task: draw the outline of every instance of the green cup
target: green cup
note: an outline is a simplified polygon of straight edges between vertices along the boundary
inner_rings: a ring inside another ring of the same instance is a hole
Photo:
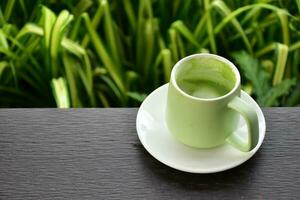
[[[177,62],[172,71],[168,91],[166,111],[166,123],[171,133],[181,142],[189,146],[199,148],[210,148],[218,146],[227,142],[241,151],[246,152],[250,151],[257,145],[259,136],[259,127],[257,115],[253,107],[240,98],[241,89],[240,88],[240,76],[239,72],[233,63],[222,57],[216,55],[203,53],[204,54],[197,54],[186,57]],[[240,113],[246,121],[248,129],[248,139],[245,141],[238,135],[234,133],[238,125]]]

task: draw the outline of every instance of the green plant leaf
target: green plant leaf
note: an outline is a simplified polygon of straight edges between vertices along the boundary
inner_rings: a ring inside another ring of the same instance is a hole
[[[171,70],[175,62],[185,56],[197,53],[210,52],[229,58],[233,52],[247,51],[246,55],[233,56],[240,70],[242,79],[242,88],[251,94],[261,106],[271,106],[300,105],[299,84],[294,87],[294,81],[299,82],[300,46],[300,25],[299,0],[293,2],[262,0],[240,2],[235,0],[189,0],[185,1],[175,0],[171,3],[163,0],[117,1],[102,0],[56,1],[37,1],[12,0],[1,2],[0,15],[0,89],[0,107],[14,106],[45,107],[61,104],[69,107],[124,106],[135,106],[144,99],[145,95],[169,80]],[[53,98],[58,92],[54,88],[65,84],[65,92],[69,98],[68,103],[60,100],[60,96]],[[58,77],[63,78],[62,83]]]
[[[169,32],[170,39],[171,43],[170,42],[170,47],[172,54],[172,55],[174,58],[174,60],[179,60],[179,56],[177,42],[176,38],[177,36],[176,30],[173,29],[175,28],[170,28],[168,32]]]
[[[80,0],[76,5],[74,9],[75,14],[74,12],[74,14],[78,16],[82,13],[89,9],[93,4],[93,1],[91,0]]]
[[[119,56],[117,48],[115,33],[113,27],[113,23],[114,23],[111,16],[109,4],[108,4],[107,0],[102,0],[101,4],[103,5],[104,11],[104,17],[103,15],[104,21],[104,25],[105,35],[108,42],[108,46],[110,50],[111,56],[116,64],[117,68],[119,64]]]
[[[204,0],[204,3],[205,11],[207,14],[207,27],[208,39],[210,43],[211,49],[213,53],[217,53],[217,49],[215,39],[213,28],[212,20],[211,17],[211,13],[210,13],[211,11],[210,0]]]
[[[99,98],[101,101],[103,105],[103,107],[108,108],[106,107],[110,107],[110,105],[109,101],[102,92],[98,91],[100,92],[97,93]]]
[[[128,89],[129,91],[131,87],[135,85],[132,85],[138,80],[139,76],[135,71],[129,70],[131,71],[127,71],[126,74],[126,85]]]
[[[231,20],[233,25],[239,33],[241,36],[246,46],[248,51],[249,51],[251,55],[253,51],[250,43],[243,29],[240,24],[236,18],[232,18],[232,20]],[[219,10],[222,15],[226,17],[227,16],[231,14],[232,12],[223,1],[219,0],[214,0],[212,4],[213,7],[217,8],[217,10]],[[284,14],[283,16],[285,16]]]
[[[56,79],[52,79],[51,84],[53,93],[56,103],[57,107],[60,108],[69,108],[70,106],[69,95],[66,81],[64,78],[60,77]]]
[[[1,81],[1,77],[3,72],[6,68],[9,68],[9,64],[5,61],[1,61],[0,64],[0,79]]]
[[[35,24],[31,23],[27,23],[18,33],[16,37],[16,39],[20,39],[22,37],[28,34],[35,34],[40,36],[44,35],[44,30],[39,26]]]
[[[11,15],[12,11],[13,8],[15,4],[15,0],[9,0],[8,2],[7,0],[6,9],[5,7],[4,17],[6,21],[8,21]]]
[[[10,103],[17,103],[17,105],[24,105],[24,104],[28,105],[27,103],[29,102],[37,107],[41,106],[42,105],[41,102],[38,101],[36,97],[29,94],[25,91],[20,90],[14,87],[2,86],[0,84],[0,102],[4,102],[3,101]]]
[[[147,42],[149,43],[145,44],[145,41],[148,39],[145,37],[150,37],[151,41],[153,38],[148,34],[154,31],[151,23],[153,22],[153,14],[150,0],[141,0],[140,3],[138,10],[138,18],[136,34],[136,52],[135,50],[136,56],[136,69],[139,73],[144,74],[145,72],[142,66],[144,66],[144,56],[147,55],[147,45],[152,45],[152,42]],[[147,24],[147,33],[145,32],[146,26]],[[153,50],[148,50],[150,51],[152,51]]]
[[[147,77],[151,74],[150,69],[151,71],[151,67],[153,60],[153,56],[155,45],[155,35],[156,37],[155,31],[156,23],[154,19],[152,18],[145,20],[145,31],[144,29],[145,37],[145,41],[146,39],[145,46],[144,65],[144,75]]]
[[[70,94],[71,100],[70,102],[72,107],[79,107],[80,103],[79,102],[79,98],[76,85],[76,73],[74,68],[75,64],[73,60],[69,57],[69,55],[65,53],[63,56],[63,61],[66,74],[66,79],[68,83]]]
[[[265,93],[269,90],[270,86],[269,82],[270,78],[270,76],[268,73],[264,71],[262,67],[260,67],[258,60],[252,57],[248,54],[246,52],[242,51],[243,52],[238,52],[233,54],[233,56],[245,77],[252,83],[253,87],[253,91],[254,93],[257,97],[259,102],[262,103],[262,99],[264,98]]]
[[[73,17],[67,10],[63,10],[58,16],[53,26],[52,32],[51,35],[51,39],[50,54],[52,61],[52,72],[54,77],[56,77],[58,73],[58,66],[57,59],[58,53],[60,46],[62,38],[63,38],[65,29],[68,24],[72,21]]]
[[[288,18],[286,14],[286,11],[282,9],[278,9],[277,11],[277,15],[279,18],[279,20],[281,24],[282,32],[283,42],[285,45],[289,45],[290,38],[289,37]]]
[[[300,0],[296,0],[298,11],[299,13],[297,14],[300,14]]]
[[[256,7],[257,8],[269,10],[277,12],[280,11],[281,13],[281,15],[285,15],[290,16],[290,14],[288,11],[284,10],[281,9],[275,6],[269,4],[261,3],[256,3],[258,4],[253,4],[244,6],[237,9],[232,12],[226,17],[215,27],[214,32],[216,34],[220,32],[227,24],[228,23],[234,18],[242,13],[247,11],[248,10]]]
[[[147,94],[141,93],[143,94],[136,92],[127,92],[128,96],[133,99],[140,103],[144,101],[144,100],[147,96]]]
[[[0,10],[0,25],[1,27],[6,24],[6,22],[3,15],[2,10],[1,8]]]
[[[2,29],[0,29],[0,47],[4,49],[9,49],[9,48],[5,34],[4,34]]]
[[[104,12],[103,13],[104,8],[104,4],[102,2],[104,1],[99,0],[99,5],[95,13],[95,16],[94,14],[91,24],[92,22],[92,27],[96,30],[103,16]],[[85,47],[87,46],[90,40],[89,39],[89,34],[87,34],[84,37],[83,41],[82,39],[82,46]]]
[[[168,49],[163,49],[162,52],[162,59],[164,74],[164,81],[165,83],[169,82],[172,66],[173,68],[171,57],[171,51]]]
[[[200,45],[195,38],[191,31],[186,27],[182,21],[175,21],[172,25],[172,27],[178,31],[180,33],[190,42],[194,45],[199,48],[200,46]]]
[[[77,43],[67,38],[63,38],[61,42],[61,45],[67,50],[75,55],[79,57],[83,57],[81,56],[86,55],[86,50]]]
[[[51,39],[52,29],[54,24],[56,20],[56,15],[51,10],[44,6],[42,6],[42,16],[44,23],[43,21],[44,27],[44,28],[45,47],[48,48],[49,48]]]
[[[296,87],[292,89],[294,90],[291,91],[291,95],[288,98],[286,104],[288,106],[298,106],[300,101],[300,82],[297,82]]]
[[[136,18],[134,13],[133,8],[131,1],[122,1],[124,5],[124,8],[126,12],[129,22],[130,25],[132,30],[135,30],[136,28]]]
[[[202,34],[203,36],[203,32],[204,33],[206,29],[205,28],[205,23],[207,23],[207,12],[204,12],[206,13],[202,16],[201,17],[195,29],[194,34],[194,35],[197,40],[198,37],[199,39]]]
[[[125,91],[124,84],[117,66],[115,64],[112,60],[105,47],[104,46],[102,41],[93,28],[90,20],[88,15],[87,14],[83,14],[82,16],[84,20],[85,24],[90,35],[91,40],[93,45],[96,50],[96,52],[97,54],[104,64],[110,75],[116,84],[119,90],[124,94],[126,93]]]
[[[281,82],[285,72],[286,63],[288,54],[288,46],[287,46],[283,44],[278,43],[277,46],[276,51],[277,49],[277,62],[275,70],[275,73],[273,79],[273,85],[275,85]]]
[[[121,93],[119,89],[118,89],[113,81],[112,80],[105,76],[101,76],[101,78],[108,86],[112,92],[117,98],[121,104],[124,104],[125,103],[124,100],[123,94]]]
[[[79,57],[80,57],[86,54],[86,52],[84,48],[77,43],[72,40],[65,37],[63,37],[61,41],[61,47],[62,45],[65,49]],[[16,37],[18,39],[28,34],[35,34],[39,36],[43,36],[44,34],[44,32],[42,28],[35,24],[29,23],[28,23],[20,30]]]
[[[279,98],[284,95],[288,93],[290,90],[290,88],[296,84],[296,80],[294,79],[286,79],[284,80],[269,90],[265,95],[261,101],[264,103],[261,103],[265,106],[278,106],[279,104]]]

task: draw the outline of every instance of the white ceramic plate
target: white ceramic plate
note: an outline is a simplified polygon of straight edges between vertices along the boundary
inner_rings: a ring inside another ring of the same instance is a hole
[[[240,97],[253,106],[257,113],[259,121],[259,141],[256,147],[251,151],[246,153],[242,152],[227,144],[214,148],[208,149],[200,149],[189,147],[179,142],[168,130],[164,120],[167,94],[168,88],[168,84],[165,84],[154,91],[146,98],[140,107],[137,116],[136,125],[138,136],[142,144],[149,153],[155,158],[168,166],[182,171],[194,173],[212,173],[227,170],[242,164],[255,154],[260,147],[264,139],[266,128],[265,119],[263,113],[257,103],[246,93],[243,90]],[[237,131],[242,137],[246,137],[247,129],[246,125],[243,119],[241,117]]]

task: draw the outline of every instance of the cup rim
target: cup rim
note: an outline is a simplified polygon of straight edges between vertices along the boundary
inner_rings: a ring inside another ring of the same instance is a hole
[[[241,80],[239,72],[235,65],[232,62],[225,58],[221,56],[215,54],[205,53],[199,53],[197,54],[193,54],[189,56],[183,58],[176,63],[172,70],[170,80],[173,85],[176,89],[178,91],[183,95],[194,100],[209,101],[215,101],[223,99],[231,95],[239,88],[240,84],[240,80]],[[176,77],[176,73],[181,66],[182,63],[194,58],[196,57],[210,57],[220,61],[226,64],[229,66],[235,75],[236,80],[235,83],[234,87],[227,93],[226,94],[219,97],[211,98],[203,98],[197,97],[190,95],[182,90],[177,84]]]

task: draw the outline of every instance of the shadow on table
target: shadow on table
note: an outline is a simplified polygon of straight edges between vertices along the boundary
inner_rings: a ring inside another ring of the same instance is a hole
[[[184,172],[171,168],[161,163],[154,158],[140,145],[140,158],[143,166],[147,174],[153,175],[157,178],[162,182],[166,182],[168,184],[172,184],[180,188],[187,190],[193,190],[197,189],[206,190],[215,190],[235,188],[238,186],[241,190],[251,186],[257,177],[259,173],[260,165],[260,160],[262,160],[263,154],[260,150],[251,158],[247,161],[241,165],[232,169],[226,171],[210,174],[196,174]]]

